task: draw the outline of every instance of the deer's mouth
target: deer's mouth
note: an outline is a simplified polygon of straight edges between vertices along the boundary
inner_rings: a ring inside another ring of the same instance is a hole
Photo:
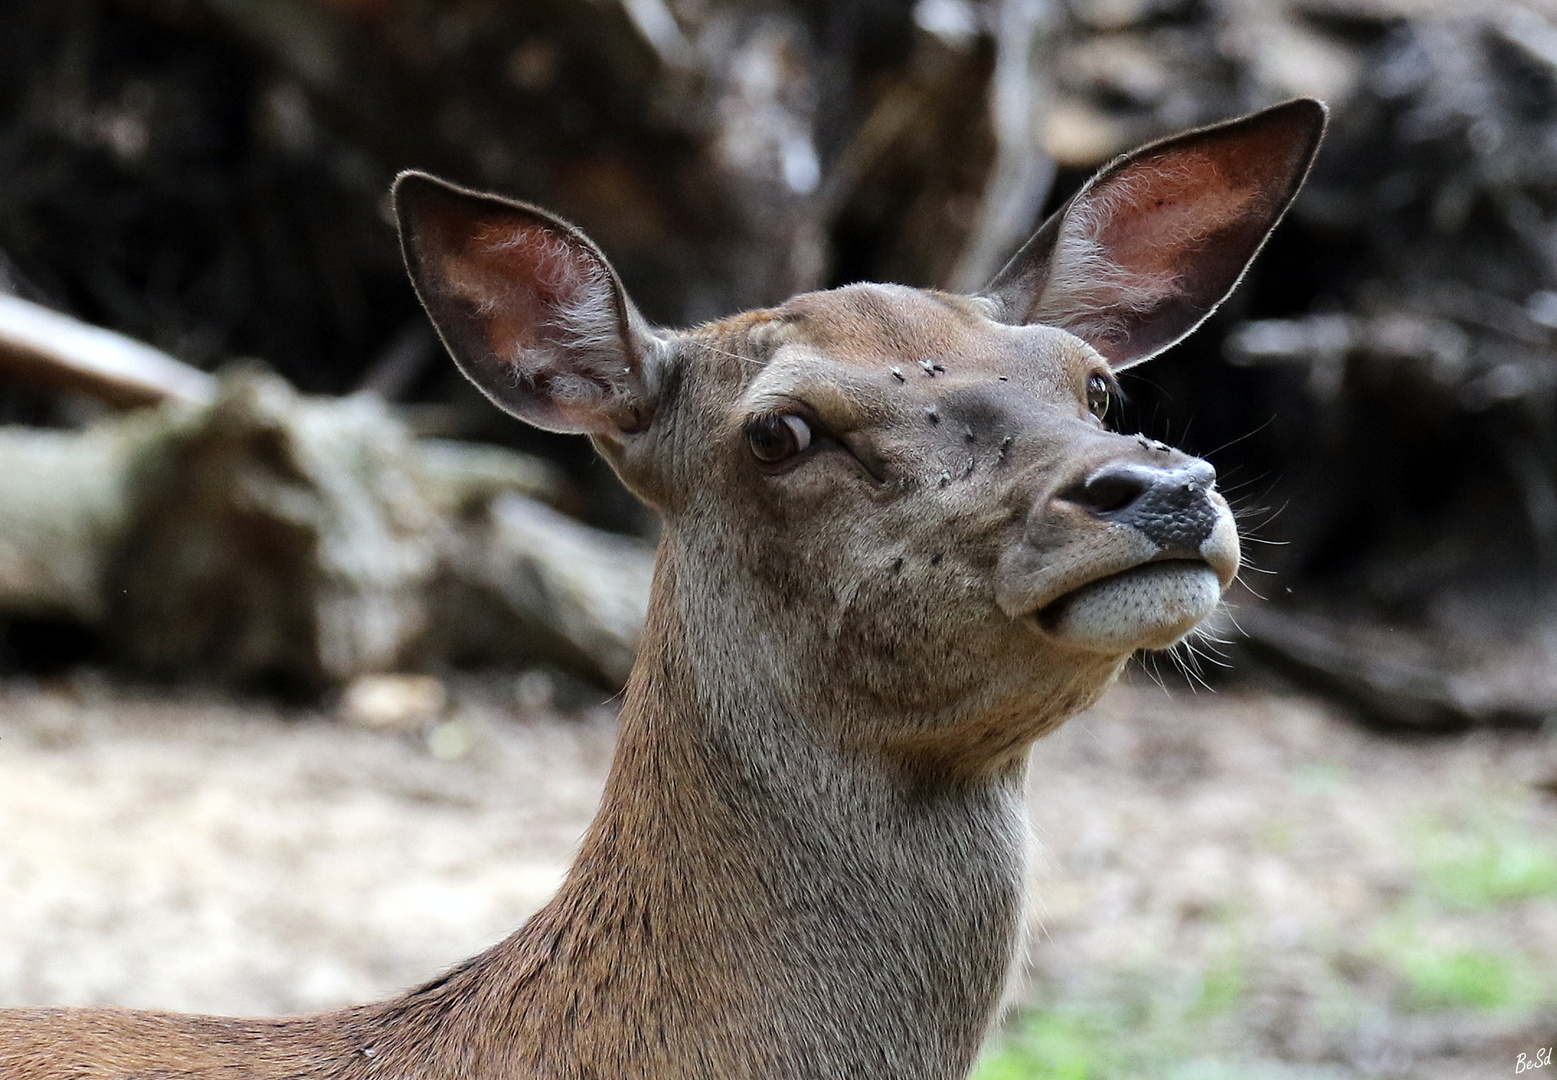
[[[1039,609],[1034,616],[1044,632],[1071,644],[1099,652],[1123,653],[1142,648],[1165,648],[1175,643],[1214,611],[1222,596],[1221,580],[1210,564],[1202,560],[1170,559],[1148,562],[1095,579],[1056,598]]]

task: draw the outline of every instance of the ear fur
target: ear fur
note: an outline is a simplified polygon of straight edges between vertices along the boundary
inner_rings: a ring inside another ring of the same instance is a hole
[[[1103,169],[1034,234],[986,290],[999,301],[1006,321],[1016,324],[1041,323],[1066,329],[1092,344],[1118,370],[1143,361],[1176,343],[1198,326],[1231,292],[1301,187],[1322,138],[1328,112],[1323,104],[1311,99],[1297,99],[1242,118],[1164,140],[1124,156]]]
[[[393,198],[406,265],[420,299],[458,366],[497,406],[534,425],[554,431],[614,437],[644,429],[652,416],[656,378],[656,341],[624,293],[613,269],[598,248],[575,227],[535,207],[462,189],[422,173],[405,172],[395,180]]]

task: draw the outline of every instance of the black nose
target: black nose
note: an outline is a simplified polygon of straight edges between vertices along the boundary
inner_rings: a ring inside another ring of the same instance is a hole
[[[1208,497],[1217,476],[1214,468],[1207,462],[1197,459],[1173,468],[1162,468],[1136,463],[1118,463],[1105,466],[1063,494],[1062,498],[1084,507],[1094,515],[1112,523],[1134,527],[1168,553],[1198,558],[1200,545],[1213,533],[1219,513]]]

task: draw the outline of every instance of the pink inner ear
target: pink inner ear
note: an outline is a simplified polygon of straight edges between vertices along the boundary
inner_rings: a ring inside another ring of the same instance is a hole
[[[1212,310],[1235,280],[1274,216],[1275,205],[1268,178],[1271,164],[1225,140],[1197,148],[1170,146],[1161,153],[1136,158],[1083,193],[1069,211],[1053,254],[1049,281],[1031,317],[1064,328],[1090,342],[1112,362],[1125,365],[1166,345]]]
[[[1144,162],[1114,180],[1104,182],[1102,195],[1107,211],[1085,215],[1096,226],[1089,239],[1101,247],[1111,263],[1141,278],[1141,284],[1166,292],[1182,286],[1177,269],[1200,246],[1213,237],[1254,217],[1267,215],[1269,199],[1256,176],[1238,173],[1209,153],[1178,153],[1168,160]]]
[[[423,225],[429,270],[436,276],[443,298],[464,313],[464,322],[477,336],[506,386],[488,387],[524,416],[538,423],[588,430],[601,429],[622,362],[622,344],[612,279],[593,252],[527,217],[490,215],[477,219],[457,212],[429,214]]]
[[[1095,347],[1117,369],[1136,364],[1172,345],[1205,319],[1228,295],[1296,193],[1323,133],[1326,110],[1315,100],[1299,99],[1244,118],[1167,140],[1119,160],[1048,220],[990,286],[1007,316],[1024,323],[1041,323],[1066,329]]]
[[[604,273],[588,256],[544,228],[525,222],[450,223],[464,236],[450,237],[441,271],[449,296],[468,305],[473,315],[485,322],[493,356],[522,368],[545,367],[555,356],[526,358],[528,353],[547,353],[567,344],[566,333],[583,312],[597,306],[609,309],[612,288]]]

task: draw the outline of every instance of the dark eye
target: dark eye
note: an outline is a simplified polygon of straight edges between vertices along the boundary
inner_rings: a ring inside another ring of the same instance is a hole
[[[792,414],[774,413],[756,417],[747,422],[744,432],[752,453],[757,460],[766,464],[776,464],[807,449],[811,442],[811,430],[806,421]]]
[[[1109,382],[1102,374],[1092,374],[1087,381],[1087,405],[1090,412],[1100,421],[1104,419],[1108,412],[1111,404],[1111,387]]]

